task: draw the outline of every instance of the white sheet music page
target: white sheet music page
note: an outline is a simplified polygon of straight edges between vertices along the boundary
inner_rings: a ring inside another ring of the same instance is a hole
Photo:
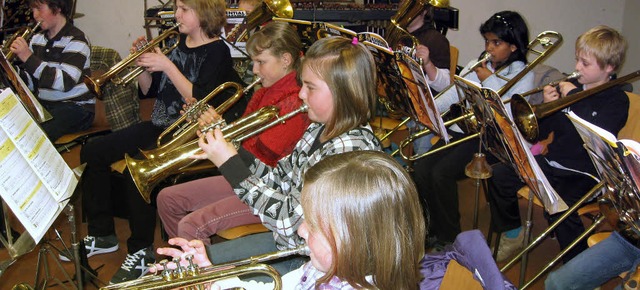
[[[21,104],[17,96],[9,89],[5,89],[0,95],[0,195],[36,242],[42,238],[55,219],[67,202],[78,182],[73,172],[68,166],[44,133]]]

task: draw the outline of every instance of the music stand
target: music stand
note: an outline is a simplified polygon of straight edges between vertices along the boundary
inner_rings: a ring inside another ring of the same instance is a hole
[[[582,119],[572,112],[567,115],[576,128],[582,139],[597,172],[607,186],[606,197],[614,207],[618,215],[618,220],[608,220],[618,230],[631,230],[633,234],[640,237],[640,202],[640,188],[638,182],[640,182],[640,163],[638,153],[631,149],[639,145],[636,141],[628,140],[618,140],[610,133]]]
[[[512,166],[521,179],[530,189],[527,216],[524,235],[524,251],[511,261],[521,258],[520,279],[521,284],[524,280],[528,258],[528,249],[535,244],[529,245],[532,227],[533,195],[535,194],[542,202],[546,211],[552,214],[567,210],[567,205],[559,196],[552,187],[525,143],[524,139],[513,123],[499,95],[490,88],[482,88],[477,84],[456,76],[453,81],[467,102],[471,105],[478,123],[485,135],[481,138],[486,150],[490,152],[504,163]],[[509,267],[505,266],[501,271],[505,271]],[[499,241],[495,247],[496,252],[499,245]],[[536,244],[541,239],[537,238]]]
[[[34,249],[37,243],[41,245],[36,272],[36,284],[40,284],[40,266],[44,266],[45,276],[43,284],[47,284],[50,277],[46,257],[47,253],[53,254],[48,251],[48,242],[42,240],[58,216],[68,206],[69,198],[73,192],[78,182],[77,178],[39,127],[12,89],[6,89],[0,93],[0,144],[2,144],[2,152],[0,160],[0,175],[4,177],[0,182],[0,195],[2,199],[5,223],[10,237],[11,233],[8,217],[9,207],[16,218],[24,226],[25,230],[15,242],[11,237],[7,240],[2,237],[0,239],[10,254],[10,260],[4,262],[0,274],[19,257]],[[79,269],[79,253],[74,253],[77,269]],[[56,259],[57,264],[63,271],[68,281],[72,281],[68,275]],[[69,212],[73,215],[72,207]],[[74,239],[73,244],[78,244]]]

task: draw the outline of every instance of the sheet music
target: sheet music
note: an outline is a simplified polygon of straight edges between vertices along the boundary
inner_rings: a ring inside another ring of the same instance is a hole
[[[611,200],[619,216],[620,220],[632,228],[640,236],[640,195],[640,190],[638,186],[640,181],[640,161],[637,153],[640,146],[636,141],[630,140],[617,140],[613,134],[581,118],[571,111],[566,116],[571,120],[582,139],[586,148],[599,175],[605,182],[611,193],[607,195]]]
[[[446,144],[448,144],[450,139],[440,113],[437,108],[434,98],[429,87],[421,64],[405,52],[401,52],[396,52],[396,57],[398,61],[398,66],[403,77],[409,93],[408,97],[411,101],[415,117],[420,122],[436,134],[444,138]]]
[[[526,142],[523,137],[514,124],[510,119],[506,109],[500,97],[494,90],[487,88],[481,88],[476,84],[462,78],[456,77],[454,80],[455,84],[464,94],[466,99],[470,101],[473,105],[474,112],[480,124],[484,124],[489,138],[494,138],[503,145],[505,155],[523,181],[543,204],[546,210],[549,214],[553,214],[564,211],[569,208],[555,191],[537,163]]]
[[[12,90],[6,89],[0,95],[0,177],[0,195],[36,242],[40,240],[66,204],[78,181],[73,172],[64,161],[47,137],[31,117]]]

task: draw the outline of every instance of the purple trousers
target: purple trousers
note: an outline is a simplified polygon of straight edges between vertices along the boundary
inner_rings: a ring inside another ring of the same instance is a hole
[[[254,215],[251,208],[238,198],[230,185],[223,176],[214,176],[188,182],[165,188],[161,190],[157,198],[158,212],[165,230],[170,237],[182,237],[188,240],[195,239],[200,239],[206,244],[210,244],[210,237],[219,231],[237,226],[261,222],[258,216]]]

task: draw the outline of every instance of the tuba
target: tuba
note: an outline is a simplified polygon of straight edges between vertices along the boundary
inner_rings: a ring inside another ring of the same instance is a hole
[[[403,0],[398,8],[397,12],[391,19],[389,24],[385,30],[385,38],[394,50],[403,43],[403,40],[408,38],[411,40],[414,50],[419,43],[406,29],[410,23],[426,9],[430,6],[441,8],[445,8],[449,6],[449,0]]]
[[[137,160],[125,154],[126,165],[137,188],[145,201],[150,204],[150,197],[152,189],[161,181],[167,177],[181,172],[196,161],[189,158],[200,151],[197,139],[189,142],[176,148],[169,148],[168,151],[159,150],[152,156],[144,160]],[[297,109],[283,116],[278,116],[279,109],[273,106],[264,107],[240,119],[229,125],[225,125],[221,122],[213,124],[202,129],[203,132],[222,126],[221,130],[225,138],[237,146],[243,141],[272,127],[285,122],[288,119],[300,113],[307,111],[307,105],[305,104]]]
[[[271,277],[274,281],[274,289],[281,289],[282,285],[281,278],[277,271],[270,266],[262,263],[269,261],[278,259],[294,255],[309,255],[309,250],[307,246],[299,246],[301,247],[251,257],[246,259],[223,264],[200,268],[192,260],[192,255],[186,255],[185,258],[190,265],[186,267],[181,266],[174,270],[163,270],[161,275],[145,276],[135,280],[111,285],[99,289],[102,290],[114,290],[151,289],[155,290],[172,289],[203,289],[203,285],[208,285],[214,282],[233,277],[249,274],[264,274]],[[234,268],[227,268],[234,265]]]
[[[103,74],[94,78],[86,75],[83,80],[90,92],[100,99],[102,98],[102,92],[101,87],[109,81],[117,85],[125,85],[129,83],[145,70],[141,67],[137,67],[124,75],[120,77],[118,75],[122,73],[125,69],[129,68],[134,61],[143,54],[151,51],[168,39],[172,38],[176,38],[176,42],[172,46],[166,47],[162,50],[162,54],[167,54],[177,47],[179,40],[179,32],[175,30],[179,27],[180,23],[176,23],[175,25],[150,41],[141,48],[116,64]]]
[[[552,102],[544,103],[534,106],[530,105],[523,96],[517,94],[513,95],[511,103],[511,109],[514,120],[519,130],[527,141],[534,142],[538,137],[539,129],[537,120],[545,117],[551,114],[571,105],[585,98],[614,86],[634,79],[640,76],[640,69],[622,77],[612,80],[593,88],[564,97]]]
[[[234,44],[239,41],[244,41],[248,34],[248,32],[254,29],[260,25],[270,20],[274,17],[285,18],[293,18],[293,9],[289,0],[266,0],[261,3],[263,4],[247,15],[244,22],[233,27],[232,31],[227,35],[226,40],[229,42]]]

